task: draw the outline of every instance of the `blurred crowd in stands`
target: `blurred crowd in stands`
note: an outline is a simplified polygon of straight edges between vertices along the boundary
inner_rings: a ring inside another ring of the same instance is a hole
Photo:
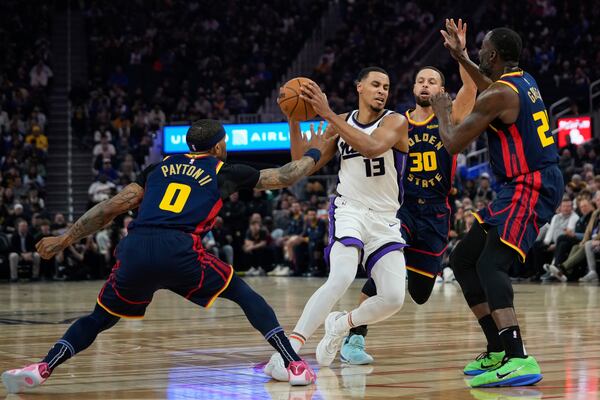
[[[230,122],[235,114],[256,112],[294,58],[328,4],[327,0],[244,2],[171,1],[83,2],[87,42],[88,82],[75,82],[71,91],[73,132],[82,150],[92,153],[94,178],[89,188],[89,207],[104,201],[133,180],[146,164],[155,136],[165,123],[211,117]],[[34,30],[23,28],[32,15],[19,8],[19,12],[0,12],[0,40],[11,43],[0,60],[0,129],[3,133],[0,217],[4,238],[0,234],[1,262],[31,267],[32,276],[59,279],[103,278],[111,271],[113,249],[126,232],[131,215],[119,217],[111,226],[66,250],[54,260],[40,261],[32,246],[40,237],[59,234],[70,225],[61,214],[53,215],[44,209],[44,159],[48,147],[45,135],[48,86],[53,83],[48,37],[50,16],[46,7],[35,7],[35,13],[46,13]],[[324,276],[328,272],[322,256],[328,240],[328,197],[334,189],[336,168],[335,160],[314,176],[286,191],[234,193],[225,203],[213,231],[204,238],[204,247],[249,275]],[[324,86],[333,109],[342,112],[357,107],[354,80],[358,71],[366,65],[383,65],[391,75],[393,89],[387,106],[402,112],[413,105],[414,60],[430,49],[417,47],[425,35],[440,35],[433,26],[461,1],[435,0],[401,2],[349,0],[341,2],[342,24],[315,66],[313,78]],[[600,11],[593,1],[561,2],[550,0],[486,2],[482,20],[469,23],[469,50],[474,60],[486,29],[504,24],[516,27],[524,38],[523,66],[538,79],[547,103],[561,94],[574,98],[573,112],[584,106],[583,87],[600,76],[600,36],[590,26]],[[579,146],[568,146],[561,150],[560,166],[565,176],[566,197],[551,225],[544,227],[525,265],[510,272],[514,279],[594,280],[595,256],[600,249],[600,144],[596,140]],[[472,211],[486,206],[495,196],[496,181],[487,172],[474,179],[457,178],[450,203],[453,213],[449,252],[475,222]],[[461,87],[456,64],[450,59],[444,66],[449,92]],[[16,1],[10,1],[0,7],[15,7]]]
[[[33,277],[38,278],[40,260],[33,247],[36,238],[51,233],[41,226],[49,223],[52,216],[45,207],[45,185],[48,139],[45,133],[48,125],[47,116],[49,90],[52,84],[52,58],[49,39],[51,16],[49,6],[42,4],[22,4],[18,1],[8,0],[0,3],[0,209],[0,272],[14,280],[21,265],[27,264],[35,266]],[[18,241],[19,236],[24,240]]]

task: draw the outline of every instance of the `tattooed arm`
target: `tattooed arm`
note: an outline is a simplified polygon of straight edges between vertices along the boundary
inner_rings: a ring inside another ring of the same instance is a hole
[[[286,187],[291,185],[301,178],[309,174],[309,172],[315,167],[315,162],[313,158],[305,156],[300,159],[289,163],[279,168],[273,168],[260,170],[260,175],[255,188],[259,190],[278,189]]]
[[[142,187],[136,183],[131,183],[115,196],[98,204],[86,212],[82,217],[77,220],[69,230],[62,235],[55,237],[46,237],[36,244],[36,248],[41,257],[48,260],[70,245],[96,232],[109,223],[117,216],[133,209],[137,208],[143,199],[144,191]]]

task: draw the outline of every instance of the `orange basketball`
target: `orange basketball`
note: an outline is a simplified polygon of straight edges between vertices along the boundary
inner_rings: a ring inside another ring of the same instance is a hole
[[[289,118],[295,119],[299,121],[306,121],[315,118],[317,114],[310,103],[306,102],[298,96],[301,94],[300,85],[314,81],[304,77],[298,77],[290,80],[281,88],[277,102],[280,107],[282,112]]]

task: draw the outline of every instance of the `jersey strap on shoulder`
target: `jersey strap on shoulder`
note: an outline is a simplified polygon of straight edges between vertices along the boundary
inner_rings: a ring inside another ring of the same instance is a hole
[[[497,80],[496,83],[504,84],[505,85],[509,87],[514,91],[517,93],[519,93],[519,92],[516,86],[513,84],[505,80],[501,79],[499,80]]]

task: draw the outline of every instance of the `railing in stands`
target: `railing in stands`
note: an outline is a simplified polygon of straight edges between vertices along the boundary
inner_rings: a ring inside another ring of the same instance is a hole
[[[557,120],[562,116],[568,114],[571,110],[570,106],[571,104],[571,99],[568,97],[564,97],[550,105],[549,110],[550,125],[552,129],[552,133],[554,134],[558,131],[557,124]],[[564,107],[557,112],[556,110],[560,108],[560,107]]]
[[[589,89],[589,112],[591,113],[595,112],[593,107],[595,98],[600,97],[600,79],[598,79],[590,84]]]

